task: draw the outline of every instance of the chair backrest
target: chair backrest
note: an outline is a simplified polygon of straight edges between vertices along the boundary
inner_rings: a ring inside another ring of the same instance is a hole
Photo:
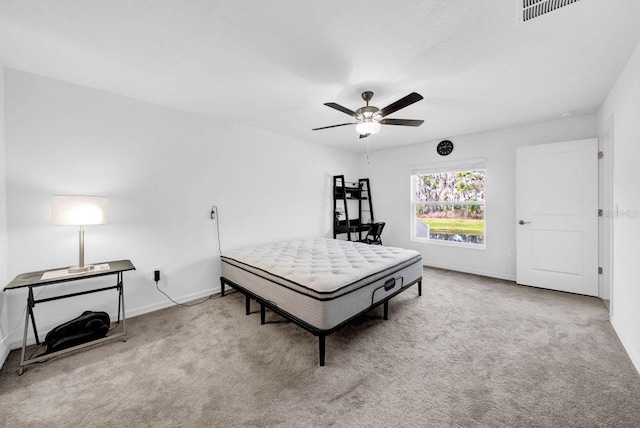
[[[367,241],[370,243],[380,243],[381,245],[381,237],[380,237],[385,226],[385,222],[381,222],[377,223],[373,223],[370,228],[367,234]]]

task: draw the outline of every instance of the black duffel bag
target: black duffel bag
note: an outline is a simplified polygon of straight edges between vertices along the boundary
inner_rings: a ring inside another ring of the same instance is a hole
[[[46,335],[44,343],[46,347],[45,353],[48,354],[68,348],[106,336],[110,325],[110,316],[105,312],[101,312],[85,311],[78,317],[54,328]]]

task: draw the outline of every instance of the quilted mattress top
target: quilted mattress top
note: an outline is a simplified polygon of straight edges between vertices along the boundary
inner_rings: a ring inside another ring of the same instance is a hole
[[[367,277],[373,275],[410,260],[420,260],[420,252],[413,250],[360,243],[356,242],[323,238],[315,238],[262,245],[227,251],[222,256],[223,262],[247,265],[307,287],[320,293],[330,293]]]

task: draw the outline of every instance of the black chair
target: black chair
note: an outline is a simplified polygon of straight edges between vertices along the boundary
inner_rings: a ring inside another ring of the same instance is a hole
[[[381,235],[385,225],[384,221],[379,223],[372,223],[370,228],[367,233],[365,239],[360,241],[369,244],[378,245],[382,245]]]

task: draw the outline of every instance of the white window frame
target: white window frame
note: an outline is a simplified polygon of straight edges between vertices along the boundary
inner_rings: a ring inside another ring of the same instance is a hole
[[[410,210],[411,234],[410,239],[412,242],[457,247],[462,247],[472,249],[486,249],[487,237],[487,223],[486,186],[485,189],[485,201],[468,201],[448,202],[436,201],[418,202],[414,200],[415,196],[415,183],[414,176],[418,175],[433,174],[447,172],[461,172],[479,170],[483,170],[485,174],[485,187],[487,177],[486,158],[479,158],[477,159],[471,159],[455,161],[442,162],[431,164],[418,165],[410,167],[410,173],[409,180],[411,181]],[[415,212],[418,205],[424,206],[451,205],[459,206],[480,205],[484,207],[484,235],[482,244],[468,243],[416,237],[416,219]]]

